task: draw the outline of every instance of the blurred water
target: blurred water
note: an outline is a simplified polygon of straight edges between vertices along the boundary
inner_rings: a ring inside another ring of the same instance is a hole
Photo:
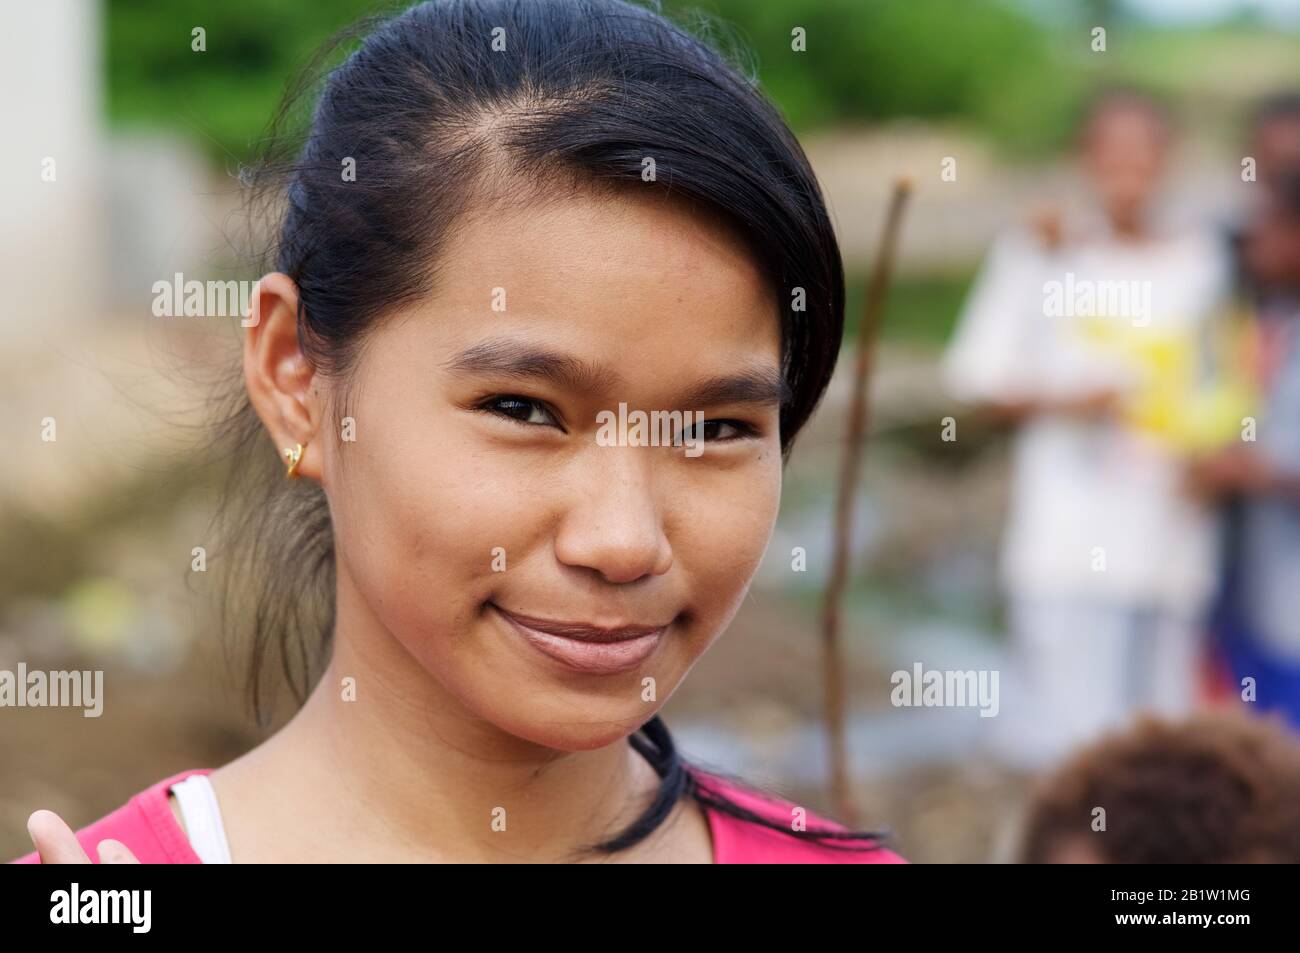
[[[824,502],[816,507],[805,507],[792,512],[783,509],[782,513],[757,572],[756,580],[761,585],[786,586],[791,585],[793,549],[803,547],[806,559],[798,580],[800,588],[823,588],[828,578],[833,548],[833,501],[831,488],[827,488]],[[850,540],[852,565],[860,565],[868,558],[884,524],[878,503],[865,491],[857,494],[854,504],[853,530]]]
[[[878,626],[866,627],[884,672],[881,685],[850,685],[850,697],[886,700],[882,706],[853,708],[847,726],[849,754],[854,774],[860,777],[889,777],[932,765],[946,765],[994,756],[1018,709],[1003,702],[996,718],[982,718],[976,708],[895,708],[888,704],[890,672],[910,669],[918,661],[927,669],[981,670],[998,671],[1002,700],[1017,691],[1007,648],[971,629],[948,623],[920,622],[884,634]],[[746,776],[775,776],[797,783],[819,784],[827,775],[825,734],[821,722],[811,719],[779,730],[747,731],[716,721],[674,720],[672,729],[685,755],[700,763]]]

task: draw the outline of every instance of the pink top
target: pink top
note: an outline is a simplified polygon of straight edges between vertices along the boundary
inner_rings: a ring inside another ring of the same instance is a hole
[[[100,863],[96,847],[101,840],[112,838],[124,843],[142,864],[202,863],[168,804],[169,787],[194,774],[208,774],[213,769],[191,769],[164,779],[132,797],[125,805],[75,833],[93,863]],[[849,850],[820,846],[721,813],[705,806],[713,841],[715,864],[772,863],[906,863],[889,849]],[[694,770],[695,776],[711,789],[726,793],[729,798],[757,813],[788,824],[793,803],[744,789],[713,775]],[[808,829],[844,828],[809,811],[806,816]],[[39,863],[38,854],[34,851],[10,863]]]

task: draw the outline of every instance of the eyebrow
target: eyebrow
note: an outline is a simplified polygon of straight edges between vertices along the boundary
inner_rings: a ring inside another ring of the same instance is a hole
[[[445,366],[454,372],[465,373],[495,373],[545,380],[559,387],[582,391],[612,389],[623,382],[621,377],[614,372],[570,355],[543,347],[507,338],[494,338],[474,344],[447,361]]]
[[[715,405],[737,404],[770,405],[785,406],[792,398],[791,390],[785,378],[775,368],[755,367],[736,374],[717,377],[701,382],[687,391],[680,399],[683,405],[691,408]]]
[[[447,369],[459,373],[494,373],[544,380],[558,387],[580,391],[609,392],[624,384],[622,376],[611,370],[562,352],[509,338],[493,338],[470,346],[445,362]],[[726,404],[784,405],[792,399],[791,387],[775,367],[749,367],[737,373],[710,378],[691,387],[679,398],[684,406],[693,407]]]

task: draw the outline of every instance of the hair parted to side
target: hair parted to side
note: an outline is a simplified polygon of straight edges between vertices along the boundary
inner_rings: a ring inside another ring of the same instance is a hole
[[[1103,863],[1300,863],[1300,743],[1281,723],[1237,711],[1215,711],[1174,722],[1147,715],[1129,730],[1110,735],[1079,752],[1057,771],[1040,782],[1028,812],[1020,852],[1024,863],[1047,863],[1057,851],[1074,843],[1090,846]],[[1105,832],[1094,830],[1098,807],[1105,810]]]
[[[839,248],[820,189],[806,156],[774,106],[757,89],[754,69],[734,50],[726,56],[652,7],[616,0],[428,0],[388,18],[370,18],[336,37],[288,92],[254,165],[240,174],[250,193],[251,222],[266,216],[278,226],[257,267],[289,274],[300,290],[299,333],[305,355],[319,374],[335,383],[331,420],[348,416],[349,379],[371,331],[394,309],[430,294],[437,288],[439,263],[464,216],[512,204],[559,201],[576,192],[657,188],[727,223],[750,249],[773,291],[773,317],[781,326],[782,370],[791,397],[779,411],[784,456],[827,388],[840,347],[844,316],[844,279]],[[288,481],[236,373],[218,408],[218,451],[230,469],[217,517],[224,540],[223,633],[250,655],[245,684],[254,717],[262,724],[276,684],[263,678],[274,661],[300,704],[329,656],[334,621],[335,549],[325,494],[313,480]],[[689,794],[729,813],[802,838],[871,841],[873,833],[792,831],[699,788],[657,716],[631,741],[664,777],[659,800],[626,833],[592,849],[610,852],[632,846],[657,828],[680,798]],[[642,181],[643,160],[655,160],[655,181]],[[355,182],[339,174],[346,158],[355,159]],[[696,28],[713,33],[718,24],[699,14]],[[797,289],[802,289],[804,308],[791,307]],[[493,35],[504,36],[505,50],[493,50]]]

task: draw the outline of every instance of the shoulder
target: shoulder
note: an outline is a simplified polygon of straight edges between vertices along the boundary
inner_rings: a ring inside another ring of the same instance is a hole
[[[855,848],[829,846],[805,840],[728,815],[705,804],[704,807],[713,839],[715,863],[848,864],[890,864],[907,862],[891,850],[861,841],[844,841]],[[758,815],[786,826],[801,818],[807,830],[848,830],[843,825],[814,813],[788,800],[694,768],[692,772],[698,787],[708,792],[715,792]]]
[[[77,831],[76,836],[93,863],[99,863],[97,845],[104,839],[115,839],[127,846],[141,863],[200,863],[183,829],[177,822],[168,803],[168,791],[171,786],[192,775],[209,773],[211,769],[190,769],[162,779],[131,797],[124,805]],[[39,856],[33,851],[10,863],[39,863]]]

